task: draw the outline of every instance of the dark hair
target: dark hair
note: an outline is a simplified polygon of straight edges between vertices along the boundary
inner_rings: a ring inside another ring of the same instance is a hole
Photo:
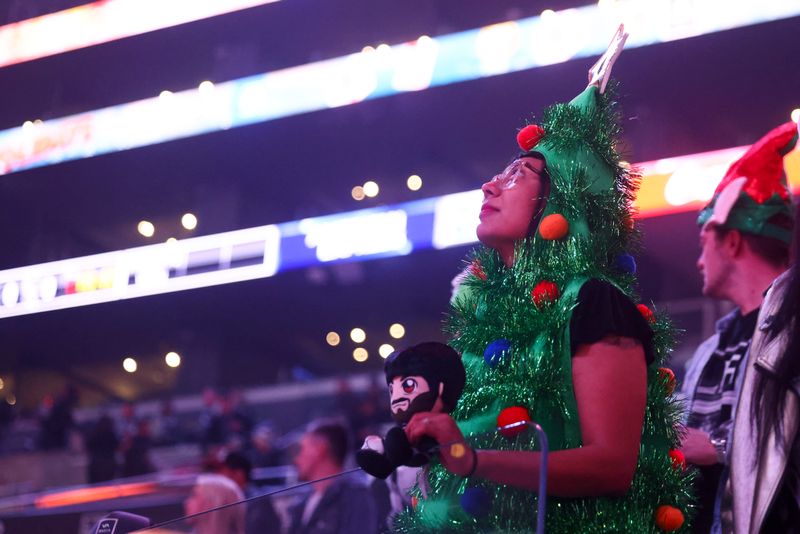
[[[252,464],[248,458],[242,454],[237,452],[231,452],[226,455],[224,462],[225,467],[233,471],[240,471],[244,472],[247,481],[251,481]]]
[[[348,448],[348,431],[343,425],[337,422],[326,421],[324,422],[315,422],[310,428],[309,433],[326,441],[332,458],[338,465],[343,466]]]
[[[790,245],[782,241],[774,238],[753,234],[736,229],[741,233],[743,239],[753,251],[756,255],[773,266],[778,267],[783,267],[788,263],[790,254]],[[784,214],[776,214],[767,221],[772,225],[780,227],[790,231],[793,229],[794,222],[792,218]],[[722,240],[728,233],[735,229],[722,226],[713,226],[717,240]]]
[[[539,152],[532,151],[520,153],[514,160],[515,161],[524,157],[528,157],[540,160],[545,164],[542,171],[539,175],[541,179],[542,187],[542,199],[540,199],[538,211],[534,214],[528,229],[528,237],[532,237],[535,233],[543,216],[546,206],[546,201],[541,200],[544,199],[549,198],[551,190],[551,179],[547,170],[545,157]]]
[[[770,325],[765,337],[769,342],[780,335],[786,335],[786,344],[775,365],[774,372],[758,372],[756,378],[753,402],[751,408],[751,416],[756,422],[756,427],[762,429],[759,448],[763,448],[766,444],[770,429],[774,429],[780,443],[784,431],[783,420],[787,393],[790,389],[792,382],[800,378],[800,269],[798,265],[798,257],[800,253],[800,231],[795,227],[793,247],[794,251],[794,260],[780,306]],[[797,208],[797,216],[800,217],[800,203]]]
[[[432,391],[438,391],[439,384],[443,385],[441,398],[446,412],[451,412],[454,408],[463,391],[466,381],[466,374],[460,355],[450,347],[442,343],[434,342],[425,342],[406,349],[401,352],[392,354],[385,362],[384,368],[387,384],[391,382],[396,376],[420,376],[424,377]]]

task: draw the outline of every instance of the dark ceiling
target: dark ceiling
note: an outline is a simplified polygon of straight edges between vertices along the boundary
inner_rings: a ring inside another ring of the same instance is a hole
[[[372,177],[381,185],[381,195],[370,204],[390,203],[476,188],[514,153],[514,132],[534,112],[576,93],[592,60],[588,59],[371,101],[159,145],[0,176],[0,269],[147,244],[135,224],[144,217],[157,223],[156,240],[189,235],[178,230],[180,214],[192,210],[200,220],[195,236],[365,207],[349,198],[351,187]],[[356,364],[349,355],[352,343],[332,349],[324,343],[324,332],[364,326],[370,347],[377,347],[392,321],[409,325],[409,342],[435,337],[449,294],[449,283],[467,249],[461,248],[398,258],[285,273],[270,279],[1,320],[0,373],[15,372],[31,385],[42,368],[69,376],[104,367],[109,376],[122,372],[118,362],[128,353],[155,358],[172,348],[183,351],[185,363],[178,389],[191,390],[211,381],[221,385],[265,383],[289,376],[294,365],[322,375],[380,366],[374,355],[366,365]],[[287,0],[278,3],[1,69],[0,90],[7,104],[0,109],[0,129],[31,119],[48,119],[196,86],[202,80],[222,81],[353,52],[367,45],[407,41],[424,34],[437,35],[585,3],[464,0],[349,1]],[[640,161],[749,144],[787,116],[800,102],[800,69],[796,69],[799,18],[626,51],[614,70],[621,84],[629,160]],[[659,301],[698,296],[696,231],[692,213],[644,220],[645,248],[640,260],[643,297]],[[405,178],[414,172],[424,178],[423,190],[413,194],[405,188]]]

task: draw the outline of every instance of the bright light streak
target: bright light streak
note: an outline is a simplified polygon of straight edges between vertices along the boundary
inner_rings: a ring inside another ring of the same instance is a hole
[[[393,45],[382,44],[372,53],[369,49],[349,55],[216,84],[211,99],[194,89],[177,92],[170,97],[146,99],[48,121],[39,128],[11,128],[0,132],[0,174],[4,174],[144,146],[325,109],[354,104],[371,99],[534,68],[600,54],[622,19],[632,31],[626,48],[643,47],[800,15],[800,3],[777,0],[764,0],[760,2],[726,2],[723,16],[708,16],[720,10],[720,0],[666,0],[655,2],[620,0],[608,8],[591,5],[462,32]],[[113,0],[109,4],[159,3],[151,12],[162,13],[162,0]],[[197,0],[197,4],[210,4],[212,0]],[[196,2],[179,2],[183,6]]]
[[[0,318],[29,314],[270,277],[279,272],[337,261],[390,257],[431,248],[438,249],[475,243],[482,191],[475,190],[405,203],[222,233],[0,271]],[[644,175],[634,206],[642,218],[700,209],[709,198],[728,165],[740,157],[747,147],[737,148],[634,164]],[[800,150],[794,150],[783,159],[789,183],[794,190],[800,190]]]
[[[278,1],[271,0],[193,0],[189,2],[182,0],[103,0],[7,25],[0,27],[0,67],[7,66],[166,28]]]

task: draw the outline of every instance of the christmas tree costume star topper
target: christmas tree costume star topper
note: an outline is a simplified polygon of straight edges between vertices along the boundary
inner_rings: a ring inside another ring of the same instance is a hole
[[[638,176],[621,163],[616,148],[620,130],[609,75],[627,37],[621,26],[606,52],[589,72],[589,86],[571,101],[547,108],[539,121],[518,131],[517,142],[523,151],[515,163],[484,186],[485,197],[478,237],[484,245],[471,254],[463,280],[452,301],[446,327],[466,369],[466,386],[451,417],[466,445],[480,458],[492,459],[495,472],[462,466],[473,456],[465,454],[457,470],[443,448],[440,461],[429,464],[426,491],[416,490],[414,508],[401,514],[395,523],[399,532],[531,532],[537,520],[536,478],[530,484],[495,482],[496,478],[511,478],[524,467],[513,462],[531,461],[529,472],[534,472],[539,444],[526,427],[498,433],[497,428],[516,421],[535,420],[548,433],[551,466],[586,452],[584,426],[576,399],[570,326],[583,287],[595,282],[618,293],[650,335],[652,350],[647,363],[639,356],[640,398],[642,428],[633,425],[634,445],[625,444],[636,460],[631,482],[624,491],[612,494],[591,493],[565,497],[555,493],[547,498],[546,529],[548,533],[632,533],[686,532],[692,512],[691,477],[677,457],[681,408],[673,395],[674,375],[663,366],[672,344],[672,329],[666,317],[637,302],[633,291],[635,267],[631,254],[637,236],[630,208],[638,186]],[[511,255],[490,243],[486,228],[502,220],[508,229],[515,213],[533,213],[533,217],[513,228],[524,227],[521,237],[514,237]],[[621,399],[630,393],[615,382],[608,385]],[[412,420],[406,432],[414,436],[425,431],[416,429]],[[560,482],[551,468],[548,489]],[[609,413],[609,423],[628,418]],[[537,192],[538,198],[527,198],[527,191]],[[617,380],[628,380],[623,369]]]

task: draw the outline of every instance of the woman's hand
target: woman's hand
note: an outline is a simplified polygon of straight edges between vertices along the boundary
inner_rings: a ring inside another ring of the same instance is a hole
[[[710,439],[710,435],[701,430],[689,427],[687,427],[682,441],[681,450],[684,454],[686,461],[691,464],[701,466],[707,466],[716,464],[719,460],[717,451]]]
[[[424,436],[428,436],[435,440],[440,446],[440,458],[443,465],[448,471],[460,476],[467,476],[472,472],[477,460],[476,452],[466,445],[463,435],[450,415],[442,413],[422,412],[413,415],[411,419],[405,428],[406,435],[412,444],[417,444]]]

